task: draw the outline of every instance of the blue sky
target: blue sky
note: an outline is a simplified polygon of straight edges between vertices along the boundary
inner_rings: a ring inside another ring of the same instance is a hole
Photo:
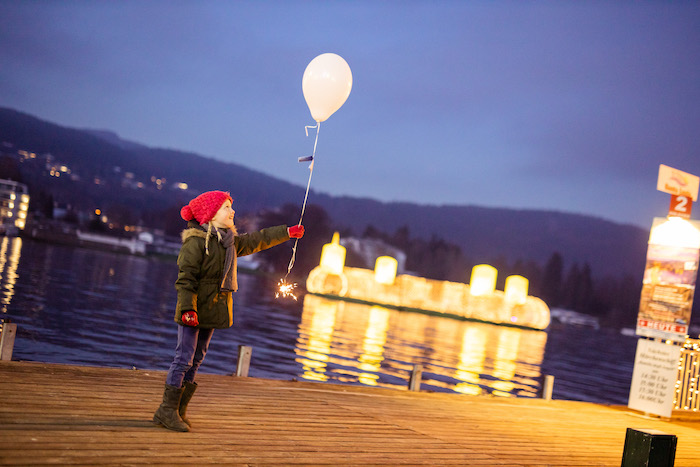
[[[178,149],[244,165],[305,187],[308,169],[296,159],[313,151],[313,136],[305,137],[304,126],[314,124],[302,95],[301,80],[307,64],[320,53],[333,52],[343,56],[353,71],[353,88],[346,104],[321,125],[312,189],[323,192],[392,201],[554,210],[586,214],[649,228],[654,216],[666,216],[670,196],[655,190],[659,163],[700,175],[700,2],[630,1],[278,1],[0,1],[0,106],[10,107],[65,126],[112,130],[124,138],[151,146]],[[234,186],[214,188],[237,192]]]

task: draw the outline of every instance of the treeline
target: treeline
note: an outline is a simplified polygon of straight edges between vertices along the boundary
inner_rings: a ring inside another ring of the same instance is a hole
[[[401,249],[407,254],[406,269],[427,278],[469,283],[472,268],[478,264],[490,264],[498,270],[497,289],[503,290],[508,275],[521,275],[529,280],[529,293],[544,300],[550,308],[564,308],[598,317],[603,325],[614,327],[633,326],[636,321],[641,290],[641,270],[639,279],[629,276],[596,278],[589,265],[576,263],[567,265],[564,254],[555,251],[544,265],[530,260],[510,259],[496,255],[491,258],[474,259],[465,254],[462,246],[449,243],[435,236],[429,239],[412,238],[408,226],[403,226],[392,234],[383,233],[372,227],[366,229],[361,237],[376,238]]]
[[[530,294],[542,298],[550,308],[566,308],[598,317],[602,324],[616,327],[633,326],[637,317],[641,288],[641,270],[638,277],[628,275],[600,277],[587,263],[567,263],[566,252],[554,251],[544,265],[531,260],[501,256],[496,251],[492,257],[471,257],[468,245],[453,244],[435,235],[428,239],[412,236],[409,226],[402,226],[391,234],[370,226],[362,232],[355,232],[352,226],[335,225],[326,211],[318,205],[308,205],[303,222],[308,228],[304,239],[298,243],[292,278],[301,284],[312,268],[318,265],[323,244],[328,243],[334,231],[340,231],[342,237],[352,236],[378,239],[405,252],[407,256],[406,270],[427,278],[469,283],[472,267],[486,262],[499,270],[497,288],[503,290],[506,277],[515,273],[529,279]],[[118,187],[117,192],[131,196],[115,196],[105,199],[101,204],[111,220],[118,225],[134,225],[162,229],[169,235],[176,237],[184,226],[179,214],[180,208],[187,201],[185,193],[171,197],[167,203],[146,202],[141,193],[140,198],[134,198],[135,192]],[[42,177],[23,177],[16,158],[0,157],[0,169],[4,177],[27,183],[33,194],[30,210],[34,216],[51,219],[55,203],[72,199],[65,193],[72,192],[67,181],[51,180],[47,185]],[[284,223],[290,225],[299,221],[299,205],[288,204],[279,208],[238,216],[236,221],[243,231]],[[291,255],[290,248],[275,248],[258,254],[271,272],[286,273]],[[372,267],[349,251],[346,261],[347,266]],[[700,320],[699,306],[695,303],[694,316]],[[101,224],[93,219],[90,228]],[[93,196],[82,196],[89,200]]]
[[[633,326],[637,317],[641,288],[641,270],[639,278],[629,276],[597,278],[589,265],[576,263],[567,264],[564,253],[554,252],[545,264],[499,256],[477,260],[465,253],[466,247],[450,243],[436,236],[429,239],[412,237],[408,226],[404,226],[391,233],[383,232],[370,225],[361,233],[353,232],[352,227],[333,226],[328,215],[320,206],[310,205],[306,210],[303,223],[307,226],[307,234],[299,243],[292,275],[296,281],[302,283],[309,271],[319,264],[322,246],[330,241],[334,231],[340,231],[341,238],[352,236],[380,240],[405,252],[407,256],[405,270],[426,278],[468,283],[473,266],[484,263],[496,267],[498,271],[497,288],[503,290],[506,277],[513,274],[521,275],[529,280],[529,293],[544,300],[550,308],[564,308],[598,317],[604,326],[621,327]],[[256,228],[283,223],[296,223],[299,216],[299,207],[295,205],[286,205],[279,209],[263,212],[257,216],[258,225],[246,226]],[[257,254],[275,273],[286,273],[291,254],[287,248],[276,248]],[[359,257],[348,251],[345,265],[355,267],[374,267],[367,264]]]

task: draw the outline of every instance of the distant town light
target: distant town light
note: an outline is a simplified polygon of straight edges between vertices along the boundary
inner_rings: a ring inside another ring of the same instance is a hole
[[[95,215],[100,216],[101,212],[101,210],[99,209],[95,209]]]
[[[188,188],[188,187],[187,183],[177,183],[176,186],[179,189],[183,190],[187,190]]]

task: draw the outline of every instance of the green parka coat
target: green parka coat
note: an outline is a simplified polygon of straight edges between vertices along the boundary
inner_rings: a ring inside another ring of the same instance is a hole
[[[215,233],[210,235],[207,255],[205,246],[207,231],[195,221],[189,221],[187,229],[182,232],[182,245],[178,258],[179,273],[175,285],[177,292],[177,306],[174,320],[182,326],[182,313],[192,310],[198,313],[199,328],[227,328],[233,325],[233,304],[231,291],[221,291],[221,286],[226,255],[226,250]],[[261,231],[234,236],[235,254],[233,264],[234,284],[236,284],[237,264],[236,258],[267,249],[282,243],[290,238],[285,225],[262,229]]]

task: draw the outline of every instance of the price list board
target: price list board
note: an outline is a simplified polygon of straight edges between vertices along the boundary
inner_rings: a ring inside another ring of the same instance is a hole
[[[645,339],[639,339],[637,347],[628,407],[632,409],[665,417],[671,417],[673,402],[678,374],[678,364],[680,357],[681,347]]]

